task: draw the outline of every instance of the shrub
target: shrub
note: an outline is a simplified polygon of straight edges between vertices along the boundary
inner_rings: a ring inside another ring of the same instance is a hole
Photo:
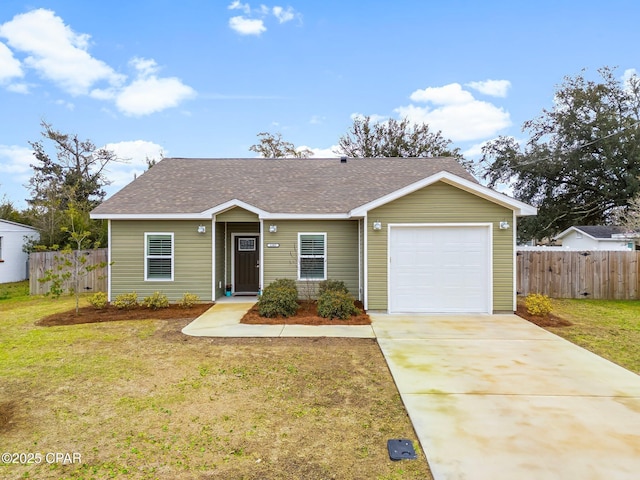
[[[294,290],[296,293],[296,297],[298,294],[297,284],[295,280],[291,279],[281,278],[282,279],[277,279],[270,283],[268,287],[272,287],[277,288],[281,287]]]
[[[200,298],[198,295],[185,292],[187,293],[184,293],[182,298],[178,303],[181,307],[186,308],[187,308],[191,307],[200,302]]]
[[[97,309],[103,309],[107,306],[108,300],[107,294],[104,292],[96,292],[96,293],[88,297],[88,301],[90,305]]]
[[[344,320],[353,314],[359,313],[359,310],[355,307],[354,300],[347,292],[327,290],[318,298],[318,314],[325,318],[338,318]]]
[[[327,291],[336,291],[340,292],[349,293],[348,289],[344,282],[345,281],[328,279],[329,280],[322,281],[319,285],[319,295],[321,295]]]
[[[142,305],[153,310],[155,310],[163,308],[167,308],[169,305],[169,301],[166,295],[160,292],[156,291],[151,295],[144,298],[142,302]]]
[[[297,298],[298,296],[297,288],[293,280],[281,279],[273,282],[265,288],[258,302],[258,306],[259,314],[264,317],[274,317],[280,315],[286,317],[294,315],[298,308]]]
[[[545,295],[539,294],[529,294],[525,299],[525,306],[527,311],[530,315],[539,316],[546,316],[551,312],[552,308],[551,301],[549,297]]]
[[[137,294],[134,290],[134,292],[121,294],[117,296],[115,300],[112,303],[116,308],[121,309],[130,309],[138,306]]]

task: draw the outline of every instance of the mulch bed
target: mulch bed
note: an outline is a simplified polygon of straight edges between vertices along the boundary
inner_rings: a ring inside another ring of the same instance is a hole
[[[553,314],[549,314],[545,316],[536,316],[529,314],[527,310],[524,305],[518,302],[516,314],[521,317],[541,327],[565,327],[570,326],[573,324],[567,320],[557,316]]]
[[[317,303],[314,301],[299,301],[300,307],[294,317],[282,317],[266,318],[259,315],[257,304],[252,307],[244,316],[240,323],[247,324],[280,325],[284,324],[295,325],[311,325],[315,326],[322,325],[371,325],[371,320],[369,315],[365,313],[362,303],[358,301],[355,302],[356,307],[362,312],[358,315],[353,315],[347,320],[323,318],[317,314]]]
[[[191,307],[182,307],[178,305],[170,305],[169,307],[155,310],[140,306],[130,309],[118,309],[110,304],[105,309],[97,309],[91,306],[80,308],[77,314],[74,309],[69,311],[53,314],[43,318],[35,323],[38,326],[51,326],[72,325],[126,320],[169,319],[194,319],[203,313],[211,307],[214,303],[205,303],[195,305]]]

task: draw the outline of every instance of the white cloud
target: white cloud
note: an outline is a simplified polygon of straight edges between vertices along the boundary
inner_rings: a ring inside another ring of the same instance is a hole
[[[487,80],[485,81],[480,81],[470,82],[465,85],[486,95],[497,97],[506,98],[508,90],[511,86],[510,81],[506,80]]]
[[[338,149],[338,145],[334,145],[330,147],[322,149],[323,148],[314,148],[306,146],[301,146],[297,147],[297,150],[307,149],[313,152],[312,158],[339,158],[340,155],[334,152]]]
[[[138,57],[134,57],[129,63],[138,71],[139,76],[143,77],[147,77],[156,73],[159,69],[156,61],[152,59],[147,59]]]
[[[30,164],[34,162],[33,151],[29,148],[13,145],[9,146],[0,144],[0,172],[11,174],[16,174],[21,175],[32,172]]]
[[[16,15],[12,20],[0,25],[0,35],[8,40],[9,46],[28,55],[24,60],[25,65],[37,71],[41,76],[54,82],[71,95],[87,94],[90,88],[97,82],[105,81],[111,85],[121,84],[124,80],[124,76],[118,74],[105,63],[92,57],[88,52],[90,36],[86,34],[77,34],[50,10],[38,9],[22,14]]]
[[[159,69],[155,60],[135,57],[129,62],[136,71],[136,78],[127,85],[127,76],[117,72],[105,63],[92,57],[88,52],[90,35],[76,33],[51,10],[37,9],[24,14],[17,15],[10,21],[0,25],[0,36],[7,38],[9,47],[27,54],[23,64],[34,70],[42,77],[52,81],[72,96],[88,95],[97,100],[114,101],[121,112],[127,115],[146,115],[177,106],[181,101],[195,96],[195,91],[176,77],[161,78],[156,75]],[[22,73],[21,64],[4,44],[0,43],[0,80],[18,76]],[[27,82],[7,85],[8,90],[20,93],[28,93],[29,88]],[[69,106],[70,102],[60,101]]]
[[[413,104],[394,109],[400,116],[408,118],[412,123],[426,123],[435,131],[440,130],[444,136],[454,141],[468,141],[484,139],[494,136],[502,129],[511,125],[509,113],[491,103],[477,100],[471,93],[465,90],[457,82],[441,87],[430,87],[412,92],[410,99],[415,102],[429,103],[432,105],[418,106]]]
[[[288,7],[285,9],[280,6],[274,6],[272,9],[273,15],[278,19],[279,23],[285,23],[294,19],[295,17],[295,13],[292,7]]]
[[[164,78],[159,78],[154,75],[140,77],[118,92],[116,99],[116,105],[119,110],[126,115],[133,116],[137,116],[148,115],[169,108],[177,106],[184,100],[194,97],[197,93],[192,88],[185,84],[179,79],[174,77]]]
[[[474,99],[471,93],[462,89],[461,85],[457,83],[453,83],[442,87],[428,87],[422,90],[416,90],[410,95],[410,99],[415,102],[429,102],[438,105],[466,104],[472,102]]]
[[[633,90],[633,83],[640,81],[640,76],[639,78],[638,73],[635,68],[631,68],[625,70],[621,78],[625,89],[630,92]],[[634,79],[633,81],[632,83],[632,79]]]
[[[23,83],[13,83],[6,86],[7,90],[8,90],[15,93],[25,94],[29,93],[29,87],[27,84]]]
[[[232,30],[242,35],[260,35],[267,30],[265,22],[268,18],[275,17],[279,24],[283,24],[291,21],[297,18],[301,20],[302,16],[289,6],[285,8],[277,5],[272,7],[262,4],[258,8],[253,8],[247,3],[243,3],[238,0],[234,0],[227,8],[229,10],[238,10],[243,12],[244,15],[234,16],[229,19],[229,25]]]
[[[628,82],[631,77],[635,76],[639,75],[638,74],[635,68],[629,68],[631,69],[626,69],[623,74],[622,79],[624,82]]]
[[[241,10],[247,15],[251,13],[251,8],[249,4],[244,4],[242,3],[238,0],[234,0],[227,8],[230,10]]]
[[[370,122],[375,123],[380,123],[388,120],[388,117],[376,114],[369,114]],[[367,116],[361,113],[355,112],[350,115],[351,120],[362,119],[363,119]]]
[[[113,192],[121,188],[132,181],[135,177],[140,175],[148,169],[146,159],[161,160],[164,155],[164,150],[161,146],[153,142],[142,140],[137,140],[106,144],[103,148],[114,152],[119,159],[124,162],[113,163],[109,163],[107,175],[112,184],[108,188],[108,192]]]
[[[24,76],[22,68],[19,60],[15,59],[11,51],[5,44],[0,42],[0,82],[5,82],[14,78]]]
[[[242,35],[259,35],[267,30],[262,19],[251,19],[241,16],[236,16],[229,19],[229,24],[230,28]]]
[[[30,196],[28,191],[24,186],[32,176],[32,169],[30,165],[34,162],[33,151],[29,148],[13,145],[4,145],[0,144],[0,198],[5,196],[18,208],[26,208],[24,200]]]

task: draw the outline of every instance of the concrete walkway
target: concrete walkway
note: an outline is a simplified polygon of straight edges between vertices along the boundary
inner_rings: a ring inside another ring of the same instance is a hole
[[[240,325],[239,320],[254,302],[237,299],[229,303],[219,303],[182,330],[186,335],[222,337],[334,337],[377,338],[436,480],[607,479],[637,479],[640,473],[640,377],[514,315],[464,315],[460,316],[371,314],[373,327],[350,326]]]
[[[230,301],[223,301],[216,304],[182,330],[184,334],[192,336],[219,337],[340,337],[363,338],[375,338],[372,326],[346,326],[342,325],[322,326],[287,325],[254,325],[240,324],[240,319],[253,305],[255,301],[243,301],[243,297],[236,297]]]
[[[640,377],[560,338],[514,315],[453,316],[387,315],[373,314],[374,330],[436,480],[451,479],[635,479],[640,477]]]

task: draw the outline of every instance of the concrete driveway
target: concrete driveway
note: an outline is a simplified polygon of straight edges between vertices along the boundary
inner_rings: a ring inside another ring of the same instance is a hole
[[[474,315],[456,316],[371,314],[374,330],[436,480],[451,479],[609,479],[637,479],[640,473],[640,377],[560,338],[514,315]]]

